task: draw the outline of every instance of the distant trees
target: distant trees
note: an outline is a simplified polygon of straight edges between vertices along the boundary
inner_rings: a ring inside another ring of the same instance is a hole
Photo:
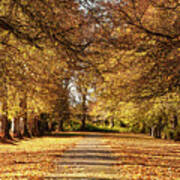
[[[59,129],[63,130],[64,122],[69,118],[72,101],[69,88],[70,81],[73,77],[77,91],[80,95],[80,99],[82,114],[82,129],[86,128],[85,127],[89,105],[88,101],[91,101],[91,93],[95,93],[95,97],[93,101],[97,101],[96,105],[101,106],[95,114],[111,120],[111,124],[114,125],[116,121],[128,116],[131,121],[127,122],[131,126],[135,124],[144,131],[149,128],[154,136],[163,136],[163,131],[169,126],[171,119],[174,123],[174,127],[178,132],[178,111],[170,112],[170,107],[165,105],[161,106],[155,103],[158,98],[164,102],[163,98],[172,93],[178,94],[180,82],[179,73],[180,68],[179,61],[180,37],[180,5],[178,1],[174,0],[170,1],[138,0],[105,1],[81,0],[76,1],[72,0],[67,1],[51,0],[24,1],[18,0],[1,0],[0,5],[0,73],[1,74],[0,83],[2,110],[1,110],[4,133],[6,137],[10,138],[10,132],[9,119],[14,119],[13,129],[19,137],[39,134],[38,129],[38,118],[41,113],[55,113],[58,117],[59,125]],[[177,109],[178,105],[172,102],[173,109]],[[19,126],[23,122],[23,128]],[[97,102],[102,100],[103,104]]]
[[[128,0],[126,1],[102,1],[93,6],[94,18],[99,26],[100,33],[96,33],[99,35],[97,39],[99,44],[95,44],[96,49],[91,48],[89,53],[95,58],[97,58],[94,64],[101,76],[101,84],[98,84],[97,90],[99,98],[96,100],[102,101],[101,96],[105,98],[107,102],[111,102],[108,110],[110,110],[111,106],[115,107],[113,111],[117,111],[115,118],[118,119],[122,116],[126,121],[129,115],[129,123],[144,131],[149,131],[148,126],[151,130],[152,135],[158,137],[162,137],[165,131],[171,131],[174,133],[178,131],[178,113],[174,113],[177,115],[172,115],[169,109],[170,104],[177,108],[178,106],[179,98],[172,102],[169,98],[164,101],[164,98],[172,93],[179,94],[179,61],[180,33],[179,28],[180,20],[179,13],[180,9],[180,5],[178,1],[160,1],[146,0],[142,1],[136,0]],[[170,121],[176,121],[175,129],[170,128]],[[135,107],[128,106],[129,102],[133,103]],[[153,107],[157,107],[156,98],[159,99],[158,108]],[[122,101],[127,109],[126,109],[120,105]],[[151,115],[150,117],[146,114],[147,110]],[[102,113],[105,106],[105,104],[102,108]],[[96,51],[95,55],[92,51]],[[160,107],[164,103],[164,107]],[[125,113],[127,110],[127,117]],[[138,115],[140,111],[141,116]]]
[[[1,32],[0,39],[1,61],[1,89],[3,93],[1,98],[2,108],[1,112],[3,121],[2,127],[5,138],[10,138],[10,124],[12,118],[14,131],[18,137],[35,135],[39,134],[39,125],[40,114],[43,112],[52,113],[53,112],[58,100],[60,104],[58,111],[63,123],[64,118],[68,118],[68,88],[62,88],[64,80],[71,76],[70,71],[74,70],[70,68],[76,68],[76,62],[73,63],[77,53],[81,53],[82,50],[86,48],[88,42],[85,43],[79,40],[81,28],[84,22],[78,9],[79,5],[75,1],[61,2],[55,0],[51,2],[47,1],[25,2],[18,0],[3,1],[0,2],[0,9],[2,10],[0,14],[0,28]],[[69,67],[71,70],[67,71]]]

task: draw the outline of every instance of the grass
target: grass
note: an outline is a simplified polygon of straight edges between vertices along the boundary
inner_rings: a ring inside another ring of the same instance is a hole
[[[61,137],[55,136],[56,137],[50,136],[52,137],[46,137],[30,139],[25,139],[21,141],[15,141],[12,145],[11,143],[7,144],[0,144],[0,179],[40,179],[44,177],[52,174],[56,172],[57,168],[57,154],[59,158],[65,150],[73,146],[82,137],[78,136],[74,136],[68,137],[59,136]]]
[[[96,125],[88,123],[83,131],[92,132],[108,132],[106,133],[110,132],[108,133],[115,132],[117,133],[118,132],[128,132],[129,130],[127,128],[117,127],[112,128],[107,126],[101,125]],[[78,130],[77,128],[77,132],[79,130],[80,132],[80,128]]]

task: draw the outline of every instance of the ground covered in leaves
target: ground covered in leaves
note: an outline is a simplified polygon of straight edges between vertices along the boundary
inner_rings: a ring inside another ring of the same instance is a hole
[[[106,143],[111,145],[113,153],[118,159],[117,169],[118,173],[119,179],[135,179],[142,180],[140,179],[155,180],[175,180],[180,179],[180,143],[172,141],[156,139],[150,137],[145,135],[129,134],[115,134],[111,135],[107,135],[104,139]]]
[[[56,154],[61,155],[66,150],[74,146],[76,142],[77,142],[82,138],[79,136],[64,136],[61,134],[57,134],[54,136],[28,139],[11,141],[4,143],[0,143],[0,179],[37,179],[42,179],[46,176],[51,176],[56,170],[56,165],[54,162],[56,158]]]
[[[53,136],[49,136],[40,138],[26,139],[19,141],[9,142],[5,144],[0,143],[0,179],[45,179],[58,179],[58,177],[63,177],[59,179],[78,179],[78,178],[92,180],[91,176],[95,179],[140,180],[174,180],[180,179],[180,143],[172,141],[155,139],[148,136],[139,134],[115,133],[88,133],[84,132],[73,133],[60,133]]]

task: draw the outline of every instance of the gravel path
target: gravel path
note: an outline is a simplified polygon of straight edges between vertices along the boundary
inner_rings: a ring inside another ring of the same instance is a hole
[[[75,180],[73,179],[84,180],[103,180],[118,179],[117,175],[117,171],[115,167],[116,163],[117,165],[116,157],[112,154],[111,150],[112,150],[110,146],[104,143],[103,140],[102,135],[90,135],[83,137],[83,138],[76,146],[68,150],[60,157],[59,157],[57,162],[58,164],[58,178],[56,175],[56,179]],[[55,179],[55,177],[53,178],[48,178],[51,179]]]

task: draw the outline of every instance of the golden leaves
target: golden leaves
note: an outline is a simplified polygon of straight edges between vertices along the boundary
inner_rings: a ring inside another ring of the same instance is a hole
[[[118,135],[107,138],[103,138],[106,143],[110,144],[115,154],[118,158],[118,162],[116,168],[119,172],[119,178],[122,179],[126,178],[129,179],[166,179],[167,177],[171,179],[180,179],[179,152],[179,144],[171,141],[166,141],[154,139],[146,135],[133,134],[123,133],[119,134]]]
[[[46,176],[50,176],[56,173],[57,167],[57,156],[60,156],[64,151],[66,149],[72,146],[73,146],[76,141],[80,140],[80,137],[66,138],[62,137],[60,141],[57,141],[57,138],[53,137],[45,137],[43,138],[38,138],[19,142],[18,141],[16,145],[5,145],[0,144],[0,161],[1,165],[0,174],[0,178],[4,179],[8,179],[25,178],[23,177],[34,179],[39,179]],[[6,152],[6,158],[4,158],[4,152]]]

